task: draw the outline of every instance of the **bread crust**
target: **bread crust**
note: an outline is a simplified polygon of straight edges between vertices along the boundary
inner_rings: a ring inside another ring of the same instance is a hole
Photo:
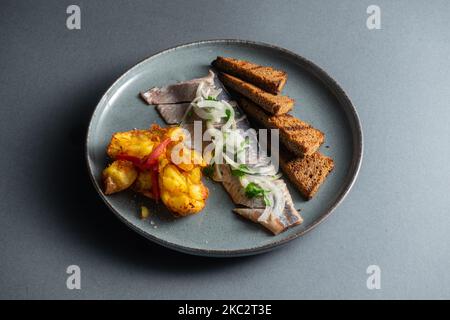
[[[317,151],[320,145],[324,140],[324,134],[318,130],[313,128],[308,124],[290,115],[274,116],[269,115],[262,110],[256,105],[246,98],[240,97],[238,100],[240,106],[250,119],[255,121],[259,125],[266,128],[270,128],[279,129],[281,142],[285,147],[280,152],[279,158],[281,168],[290,181],[295,185],[304,198],[311,199],[316,194],[323,183],[334,167],[334,161]],[[316,137],[311,140],[302,138],[303,132],[315,132],[310,137]],[[292,129],[286,129],[286,126]]]
[[[287,176],[296,186],[303,196],[307,199],[311,199],[317,192],[327,177],[334,168],[334,161],[329,157],[325,156],[319,152],[313,153],[312,155],[301,157],[293,157],[285,152],[280,154],[280,165],[283,171]]]
[[[240,106],[249,117],[257,121],[264,127],[272,129],[279,129],[280,139],[288,150],[299,156],[310,155],[317,151],[321,144],[324,142],[325,136],[320,130],[316,129],[309,124],[291,115],[287,114],[276,116],[270,115],[266,113],[260,108],[252,102],[245,98],[240,98],[238,101]]]
[[[262,66],[248,61],[225,57],[218,56],[213,62],[212,65],[224,72],[242,79],[268,92],[276,95],[281,92],[287,80],[287,72],[267,66]]]
[[[258,105],[268,112],[275,115],[280,115],[284,114],[288,112],[293,108],[295,101],[291,98],[287,96],[278,95],[274,95],[263,90],[250,83],[244,81],[231,75],[225,73],[221,73],[220,78],[224,85],[233,90],[244,96]]]

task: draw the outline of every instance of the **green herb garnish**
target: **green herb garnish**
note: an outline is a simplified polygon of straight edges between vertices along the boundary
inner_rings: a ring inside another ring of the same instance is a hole
[[[212,165],[209,165],[203,168],[202,171],[204,175],[211,178],[213,176],[214,172],[214,164],[210,164]]]
[[[232,169],[231,172],[233,176],[240,177],[245,176],[243,175],[247,174],[248,168],[245,164],[241,164],[237,169]]]
[[[245,193],[248,198],[252,198],[261,196],[265,196],[265,194],[269,191],[267,191],[262,188],[257,184],[253,182],[251,182],[246,186],[245,191]]]
[[[262,189],[257,183],[251,182],[246,186],[245,191],[245,193],[248,198],[261,197],[263,197],[263,200],[266,206],[270,206],[271,202],[267,195],[270,191]]]
[[[271,203],[270,199],[267,197],[266,192],[263,197],[264,202],[266,206],[270,206],[271,204]]]
[[[236,156],[245,151],[246,149],[249,145],[250,141],[249,137],[245,137],[245,140],[241,141],[239,150],[236,152]]]
[[[225,112],[226,117],[226,121],[228,121],[230,119],[231,115],[231,110],[230,109],[226,109]]]
[[[211,101],[219,101],[217,99],[211,96],[208,96],[206,99],[206,100]]]

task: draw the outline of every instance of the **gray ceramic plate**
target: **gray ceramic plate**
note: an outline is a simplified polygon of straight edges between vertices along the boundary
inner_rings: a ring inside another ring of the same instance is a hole
[[[356,178],[361,163],[363,144],[360,123],[355,109],[347,96],[334,80],[316,65],[298,55],[281,48],[266,44],[236,40],[214,40],[192,43],[163,51],[139,63],[124,74],[107,91],[95,109],[89,126],[87,138],[87,163],[92,180],[102,199],[119,218],[134,230],[151,240],[170,248],[192,254],[212,256],[236,256],[260,253],[275,248],[308,232],[325,219],[342,200],[349,191]],[[157,205],[148,199],[135,195],[130,191],[105,197],[101,190],[100,175],[108,161],[105,151],[111,135],[117,131],[125,131],[134,128],[147,128],[154,122],[163,124],[154,107],[145,105],[138,96],[139,92],[154,86],[160,86],[205,75],[212,60],[218,55],[229,56],[252,61],[259,64],[272,66],[287,71],[289,79],[283,92],[298,101],[293,114],[326,133],[326,141],[320,150],[335,160],[335,168],[313,200],[304,201],[292,184],[288,185],[297,208],[301,210],[305,223],[274,237],[263,228],[232,213],[233,203],[220,185],[207,180],[210,195],[206,207],[200,214],[176,220],[162,205]],[[141,205],[147,206],[152,213],[149,220],[139,220],[139,209]]]

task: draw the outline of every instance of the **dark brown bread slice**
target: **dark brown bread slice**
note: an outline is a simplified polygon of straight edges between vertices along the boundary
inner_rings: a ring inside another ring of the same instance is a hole
[[[328,175],[334,168],[334,163],[332,159],[318,152],[311,155],[298,158],[286,152],[282,152],[280,155],[280,164],[283,171],[289,179],[293,182],[304,197],[310,199],[314,196]]]
[[[220,78],[225,86],[226,86],[246,97],[267,111],[272,114],[279,115],[284,114],[288,112],[293,108],[295,101],[289,97],[280,95],[274,95],[270,93],[266,92],[259,88],[251,84],[240,79],[225,73],[221,73]]]
[[[218,69],[224,72],[235,76],[255,85],[260,88],[272,94],[279,94],[282,90],[287,80],[287,73],[283,71],[275,69],[271,67],[258,65],[247,61],[231,58],[218,56],[216,60],[214,60],[212,64]]]
[[[238,101],[240,106],[247,115],[258,122],[264,127],[272,129],[279,129],[280,137],[281,142],[285,145],[288,150],[299,156],[306,155],[310,155],[317,151],[320,146],[324,141],[324,134],[307,123],[291,115],[287,114],[276,116],[270,115],[265,112],[254,103],[245,98],[240,98]]]

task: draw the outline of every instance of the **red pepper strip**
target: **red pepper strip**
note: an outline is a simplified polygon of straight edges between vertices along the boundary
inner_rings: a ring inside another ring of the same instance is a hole
[[[145,160],[142,159],[137,157],[128,155],[123,153],[119,154],[116,157],[117,160],[126,160],[131,162],[138,168],[142,170],[146,170],[145,169],[143,165]]]
[[[171,141],[171,139],[167,138],[158,145],[148,156],[143,159],[134,156],[128,155],[125,153],[121,153],[116,156],[117,161],[118,160],[126,160],[131,162],[137,167],[142,170],[147,170],[149,169],[156,164],[159,157],[164,151],[167,146]]]
[[[153,150],[145,161],[141,166],[145,169],[149,169],[157,163],[159,157],[165,150],[167,146],[171,141],[171,140],[172,139],[168,138],[164,140]]]
[[[160,194],[158,178],[158,165],[154,165],[150,172],[151,176],[152,184],[152,193],[157,203],[160,197]]]
[[[150,170],[151,177],[152,183],[152,193],[156,201],[160,198],[160,194],[158,178],[158,159],[160,155],[164,152],[167,146],[172,140],[169,137],[160,143],[150,154],[146,159],[143,159],[125,154],[118,154],[115,159],[122,160],[127,160],[132,162],[135,166],[141,170]]]

